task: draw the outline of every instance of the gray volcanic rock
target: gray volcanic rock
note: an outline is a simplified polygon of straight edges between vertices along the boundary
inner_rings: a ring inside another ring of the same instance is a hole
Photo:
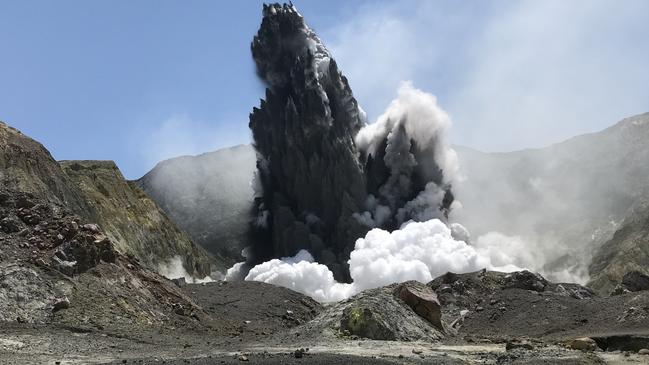
[[[101,226],[118,250],[138,258],[149,267],[155,269],[176,258],[181,260],[185,269],[189,275],[202,278],[211,274],[211,267],[214,260],[202,247],[194,244],[188,236],[171,222],[160,208],[133,183],[126,181],[114,161],[61,161],[61,165],[66,174],[75,182],[86,198],[88,204],[98,213],[96,222]]]
[[[187,272],[203,277],[211,272],[210,266],[211,258],[199,247],[195,245],[166,218],[155,204],[142,193],[138,188],[127,183],[113,162],[79,161],[58,163],[41,144],[4,123],[0,123],[0,182],[3,188],[10,192],[27,193],[37,198],[64,208],[80,216],[89,222],[99,223],[102,229],[113,241],[118,250],[132,255],[153,269],[157,270],[157,264],[177,255],[183,258]],[[10,216],[0,215],[0,230],[6,233],[18,232],[24,228],[24,224],[37,224],[41,218],[37,215],[29,215],[24,223]],[[33,208],[28,201],[18,203],[24,209]],[[7,198],[0,195],[0,204]]]
[[[346,279],[348,275],[344,266],[355,240],[368,230],[351,216],[362,209],[366,196],[365,179],[353,138],[364,124],[364,118],[344,76],[340,72],[335,61],[316,35],[293,6],[273,4],[264,7],[262,24],[252,44],[252,53],[260,76],[268,86],[266,97],[250,116],[250,125],[258,154],[258,180],[263,188],[263,197],[257,199],[260,229],[268,229],[272,243],[257,245],[253,254],[258,262],[274,256],[293,256],[300,248],[308,249],[318,261],[331,267],[338,279]]]
[[[445,337],[444,331],[420,315],[408,304],[394,294],[400,284],[393,284],[383,287],[364,291],[344,301],[329,305],[315,318],[300,329],[306,337],[323,338],[331,337],[356,339],[358,337],[379,340],[406,341],[415,341],[419,340],[430,342],[438,341]],[[441,316],[436,323],[441,326],[443,322]],[[404,285],[415,285],[414,282],[409,282]],[[417,282],[416,286],[424,286]]]
[[[83,196],[43,145],[23,134],[19,131],[0,121],[0,185],[4,188],[10,190],[30,193],[54,203],[62,204],[75,213],[90,218],[94,217],[96,213],[86,202]]]
[[[628,290],[634,292],[638,291],[649,290],[649,276],[644,274],[637,271],[632,271],[625,274],[623,278],[622,283]]]

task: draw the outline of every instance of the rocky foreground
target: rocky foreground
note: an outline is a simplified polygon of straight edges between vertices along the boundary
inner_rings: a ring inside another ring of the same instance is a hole
[[[184,284],[183,280],[172,282],[147,269],[137,258],[120,253],[98,225],[88,222],[60,206],[29,194],[4,190],[0,192],[0,354],[3,363],[241,363],[345,363],[374,364],[411,363],[472,364],[561,363],[565,364],[648,363],[649,354],[649,278],[638,273],[627,275],[614,297],[598,297],[590,289],[574,284],[554,284],[531,272],[502,273],[485,271],[466,274],[447,273],[427,284],[408,282],[365,291],[345,301],[324,305],[291,290],[255,282],[214,282],[203,284]]]

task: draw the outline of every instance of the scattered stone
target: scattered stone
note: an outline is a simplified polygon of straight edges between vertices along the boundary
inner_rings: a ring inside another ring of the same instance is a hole
[[[586,337],[581,337],[583,338],[578,338],[568,341],[567,344],[568,347],[574,350],[589,351],[595,351],[598,347],[596,342],[592,338]]]
[[[89,231],[93,233],[99,233],[100,230],[98,225],[96,224],[84,224],[82,227],[84,230]]]
[[[58,271],[68,276],[73,276],[76,271],[76,261],[69,261],[62,258],[55,254],[51,259],[51,263],[54,268]]]
[[[19,221],[17,219],[9,217],[7,217],[0,220],[0,228],[3,232],[8,234],[18,232],[21,230],[21,225]]]
[[[529,341],[525,340],[511,340],[506,342],[506,346],[505,347],[507,351],[512,351],[510,350],[519,349],[532,350],[535,348],[534,347]]]
[[[63,309],[68,309],[70,306],[70,302],[68,298],[66,297],[63,298],[63,299],[56,301],[53,307],[53,311],[56,312]]]
[[[249,359],[248,357],[244,355],[240,355],[238,358],[239,362],[240,361],[246,362],[250,360]]]
[[[302,358],[306,352],[305,349],[301,348],[299,349],[298,349],[293,352],[293,356],[296,358]]]
[[[525,270],[516,272],[510,274],[505,277],[504,288],[515,288],[534,291],[539,292],[543,292],[548,284],[548,281],[540,275]]]
[[[414,354],[415,354],[419,355],[423,353],[424,352],[420,349],[414,349],[413,347],[412,352]]]
[[[187,285],[186,280],[184,277],[180,277],[180,278],[171,279],[171,280],[175,285],[179,287],[183,287]]]
[[[611,293],[610,295],[613,296],[626,294],[631,292],[621,284],[618,284]]]
[[[172,306],[172,308],[173,312],[179,315],[184,316],[187,314],[185,310],[182,305],[183,304],[178,303],[174,303]]]
[[[638,354],[643,355],[649,355],[649,349],[640,349],[638,352]]]

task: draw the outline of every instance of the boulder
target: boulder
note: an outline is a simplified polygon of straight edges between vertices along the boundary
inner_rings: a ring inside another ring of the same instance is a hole
[[[177,278],[171,279],[174,284],[179,287],[183,287],[186,286],[187,283],[185,278],[183,277],[179,277],[181,278]]]
[[[596,341],[589,337],[581,337],[583,338],[578,338],[570,340],[566,344],[569,348],[574,350],[589,351],[595,351],[598,347]]]
[[[507,351],[518,349],[532,350],[535,348],[534,347],[529,341],[525,340],[511,340],[506,342],[506,346],[505,347]]]
[[[514,272],[509,275],[505,277],[504,288],[515,288],[534,291],[539,292],[543,292],[548,284],[548,281],[540,275],[525,270],[523,271]]]
[[[441,306],[434,291],[423,284],[413,281],[409,281],[401,284],[395,288],[394,295],[406,303],[413,311],[443,332],[444,329],[441,311]]]
[[[349,334],[365,338],[377,340],[396,340],[394,332],[387,325],[381,313],[375,311],[369,307],[355,306],[344,309],[341,319],[341,330],[350,332]]]
[[[66,297],[56,301],[53,306],[53,311],[55,312],[64,309],[68,309],[70,306],[70,302],[68,298]]]
[[[622,285],[629,291],[634,292],[640,291],[649,290],[649,276],[642,273],[638,271],[631,271],[626,273],[623,277],[622,281]]]
[[[3,232],[8,233],[13,233],[21,231],[22,227],[22,226],[21,222],[17,219],[12,217],[4,217],[0,222],[0,228]]]

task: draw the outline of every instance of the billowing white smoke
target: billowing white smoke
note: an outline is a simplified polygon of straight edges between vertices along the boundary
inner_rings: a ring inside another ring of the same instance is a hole
[[[196,278],[190,275],[185,269],[183,265],[183,259],[179,256],[174,256],[166,262],[159,264],[157,272],[161,275],[169,279],[173,279],[184,278],[186,282],[191,283],[197,283],[210,282],[214,281],[211,276],[207,276],[203,278]],[[222,275],[217,272],[213,272],[212,276],[215,276],[216,279],[221,279]]]
[[[313,258],[307,251],[303,250],[293,257],[272,260],[256,266],[250,270],[245,280],[259,281],[286,287],[310,296],[317,300],[325,302],[342,300],[363,290],[409,280],[417,280],[425,283],[448,271],[457,272],[466,272],[479,270],[484,268],[502,271],[513,271],[521,269],[498,257],[494,260],[489,252],[469,245],[463,241],[454,239],[450,228],[440,220],[434,219],[424,222],[409,222],[400,229],[390,232],[376,228],[368,232],[364,238],[358,239],[348,261],[353,282],[349,284],[339,283],[333,279],[333,273],[324,265],[313,262]]]
[[[457,155],[450,147],[446,140],[446,134],[451,126],[451,120],[447,113],[439,107],[435,96],[415,88],[409,80],[399,86],[397,98],[392,101],[384,113],[379,117],[375,123],[369,124],[360,130],[355,139],[356,144],[359,149],[375,155],[385,137],[402,124],[408,137],[412,139],[420,146],[435,146],[433,157],[435,161],[444,171],[445,183],[451,182],[459,170]]]
[[[451,125],[450,117],[438,106],[435,96],[414,88],[411,82],[403,82],[399,88],[397,97],[375,123],[368,125],[359,131],[355,139],[357,147],[365,156],[381,159],[389,171],[389,178],[379,187],[378,196],[370,195],[366,205],[367,212],[359,213],[354,217],[369,227],[376,227],[391,218],[399,224],[410,220],[423,221],[435,218],[443,218],[444,212],[440,209],[448,187],[454,180],[458,171],[457,155],[446,141],[446,134]],[[420,191],[415,190],[415,176],[427,182],[426,186]],[[413,190],[417,195],[412,199]]]
[[[472,244],[478,252],[489,257],[493,265],[503,265],[511,263],[541,274],[551,281],[564,282],[572,282],[584,284],[589,280],[587,268],[589,258],[584,258],[584,262],[575,260],[573,264],[561,269],[549,266],[559,258],[567,254],[569,248],[558,247],[554,241],[541,241],[526,237],[506,235],[500,232],[492,231],[477,237]]]

